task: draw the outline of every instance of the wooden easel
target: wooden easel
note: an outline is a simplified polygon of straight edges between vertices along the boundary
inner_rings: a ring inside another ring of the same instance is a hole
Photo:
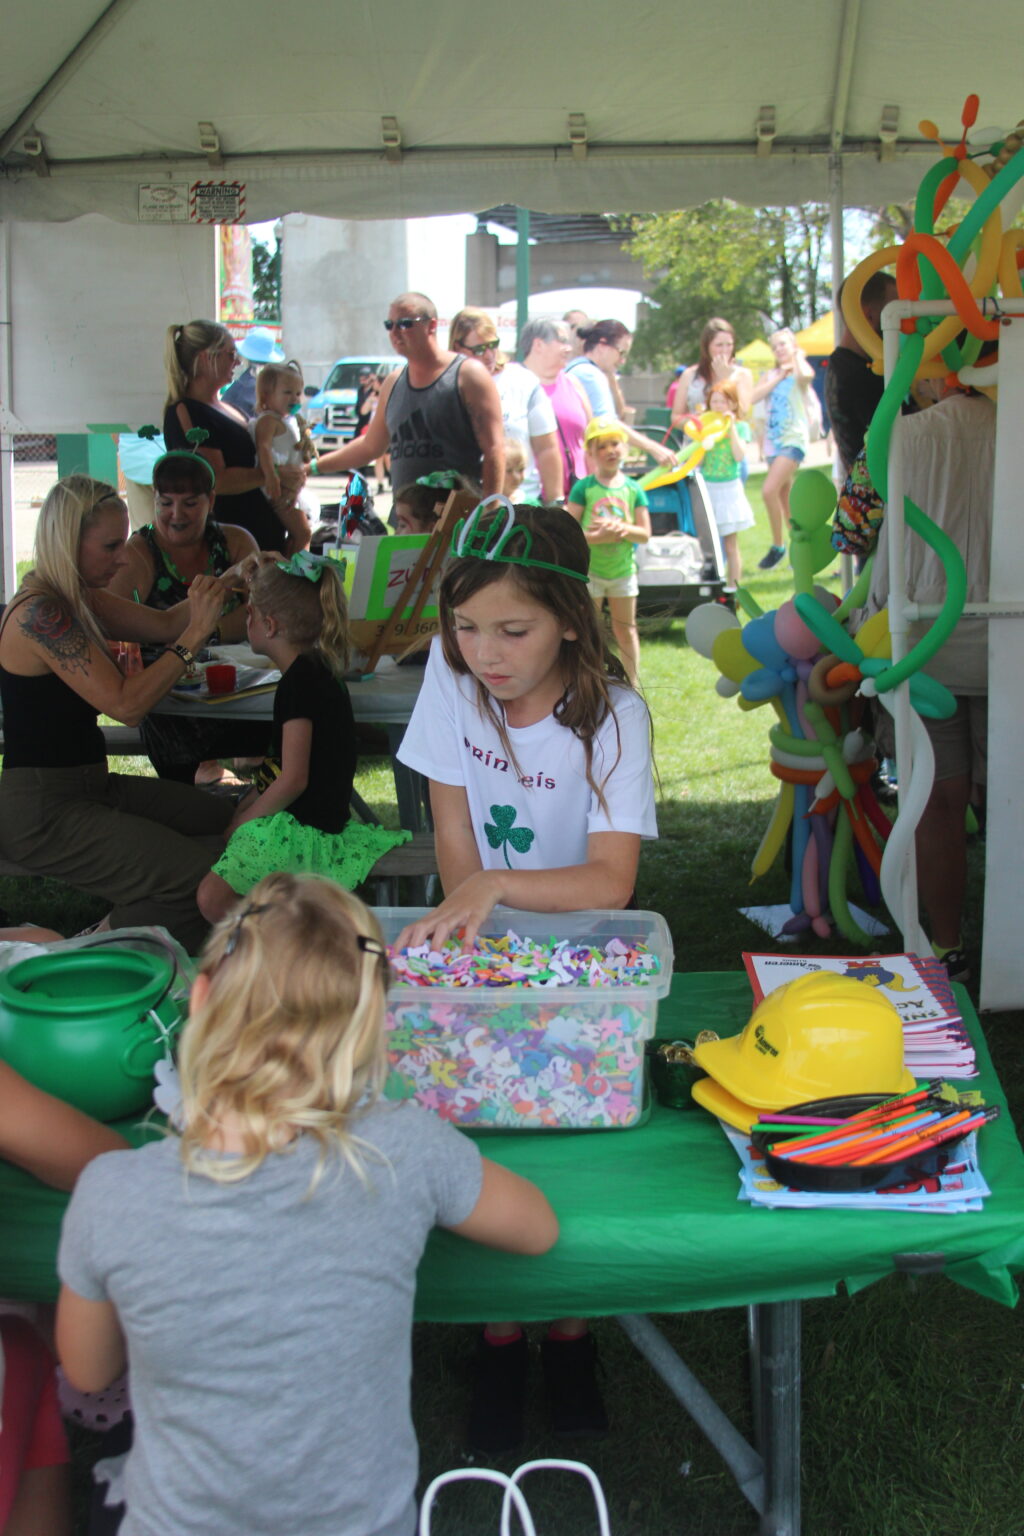
[[[420,553],[403,589],[366,656],[365,673],[372,673],[399,626],[407,622],[410,628],[414,628],[438,579],[442,564],[448,552],[453,528],[460,517],[468,516],[480,500],[475,494],[452,490],[434,529]],[[421,648],[425,641],[418,639],[411,642],[404,654],[410,654]],[[403,617],[411,601],[414,607],[408,621]]]

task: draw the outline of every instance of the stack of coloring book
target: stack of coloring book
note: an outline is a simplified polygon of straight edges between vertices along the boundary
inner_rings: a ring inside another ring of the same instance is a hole
[[[838,956],[802,956],[780,953],[744,953],[743,958],[757,1002],[796,977],[823,971],[849,977],[880,990],[894,1005],[903,1023],[905,1065],[918,1081],[938,1077],[968,1079],[977,1076],[974,1046],[966,1029],[944,966],[938,960],[903,954],[857,958]]]
[[[990,1191],[978,1164],[977,1134],[973,1130],[951,1155],[948,1163],[940,1172],[910,1176],[906,1183],[881,1190],[862,1190],[850,1193],[801,1191],[780,1185],[768,1171],[763,1158],[747,1135],[720,1120],[723,1131],[737,1153],[741,1164],[739,1199],[758,1206],[788,1209],[837,1209],[954,1214],[981,1210]]]

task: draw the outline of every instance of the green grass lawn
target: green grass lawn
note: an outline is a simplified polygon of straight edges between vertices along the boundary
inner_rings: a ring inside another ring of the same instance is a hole
[[[1009,1311],[945,1280],[892,1277],[857,1294],[804,1304],[803,1423],[803,1529],[807,1536],[1019,1536],[1024,1529],[1024,1325],[1021,1310]],[[688,648],[682,621],[643,637],[642,678],[654,719],[656,756],[661,783],[660,838],[643,849],[638,889],[640,905],[663,911],[673,932],[677,969],[737,970],[743,948],[769,947],[767,938],[738,914],[741,905],[787,901],[789,883],[780,863],[751,889],[749,868],[775,796],[776,782],[768,771],[769,708],[746,712],[715,694],[716,669]],[[544,1433],[539,1393],[531,1406],[530,1436],[522,1455],[498,1461],[510,1467],[528,1456],[577,1453],[597,1469],[609,1494],[614,1536],[746,1536],[758,1523],[721,1461],[613,1324],[597,1325],[614,1432],[602,1444],[554,1445]],[[426,1325],[416,1328],[414,1400],[424,1479],[463,1461],[461,1434],[473,1337],[470,1329]],[[726,1411],[750,1432],[743,1314],[716,1310],[657,1320]],[[45,882],[1,882],[0,901],[19,913],[70,931],[102,910]],[[1019,1131],[1024,1104],[1024,1013],[988,1016],[985,1028]],[[769,542],[756,480],[750,487],[759,525],[741,538],[749,587],[766,610],[792,595],[788,568],[758,573],[755,564]],[[535,1503],[543,1536],[588,1536],[596,1528],[584,1498],[537,1484]],[[471,1489],[450,1501],[435,1528],[445,1536],[480,1536],[498,1529],[494,1501]],[[364,762],[356,786],[384,823],[397,825],[390,762],[383,758]],[[984,850],[972,851],[966,948],[978,974]],[[815,940],[819,951],[850,952],[850,945]]]

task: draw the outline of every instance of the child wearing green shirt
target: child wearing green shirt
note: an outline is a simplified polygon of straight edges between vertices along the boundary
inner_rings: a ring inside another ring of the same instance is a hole
[[[590,548],[589,589],[599,613],[607,599],[615,641],[631,685],[638,686],[639,638],[635,620],[639,586],[636,567],[636,546],[649,540],[651,533],[647,494],[640,485],[622,473],[627,435],[620,423],[609,416],[591,419],[584,434],[584,444],[592,473],[574,484],[566,509],[581,525]]]

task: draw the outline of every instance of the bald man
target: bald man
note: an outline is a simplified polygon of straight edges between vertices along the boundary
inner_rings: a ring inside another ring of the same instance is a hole
[[[385,325],[394,351],[408,366],[389,375],[381,387],[379,404],[365,434],[319,459],[319,470],[326,473],[355,469],[390,452],[392,483],[395,494],[424,474],[441,469],[454,470],[480,486],[484,496],[501,492],[504,475],[504,435],[500,397],[486,366],[478,360],[441,349],[437,337],[437,311],[431,300],[419,292],[402,293],[391,304]]]

